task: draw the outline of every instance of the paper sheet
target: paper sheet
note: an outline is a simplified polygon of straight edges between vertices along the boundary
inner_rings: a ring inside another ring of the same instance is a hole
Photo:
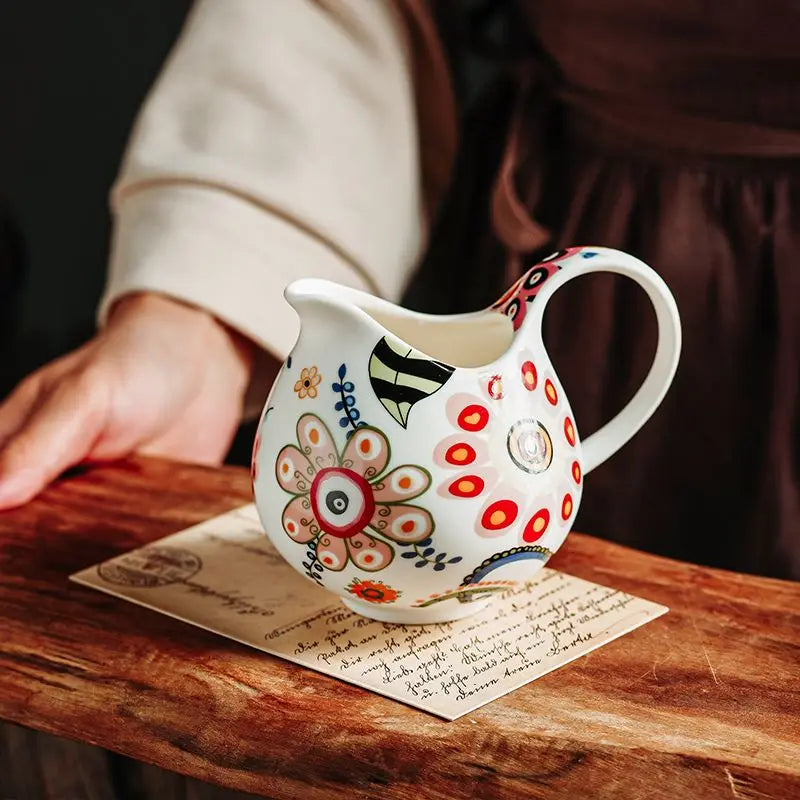
[[[365,619],[345,609],[336,596],[306,580],[283,561],[262,532],[254,506],[248,505],[73,575],[75,581],[166,614],[310,668],[451,720],[515,689],[607,643],[668,611],[666,607],[547,568],[533,580],[496,596],[488,608],[471,617],[452,623],[421,626],[390,625]]]

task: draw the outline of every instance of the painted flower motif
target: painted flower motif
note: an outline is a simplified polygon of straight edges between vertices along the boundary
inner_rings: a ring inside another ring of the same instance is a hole
[[[317,397],[317,387],[322,378],[316,366],[302,368],[300,378],[294,385],[294,390],[297,394],[299,399],[303,399],[307,397],[313,398]]]
[[[434,520],[428,510],[408,502],[422,495],[430,486],[431,476],[425,469],[414,465],[403,465],[386,472],[391,457],[389,442],[381,430],[367,426],[356,429],[340,454],[326,424],[314,414],[305,414],[297,422],[297,445],[288,444],[279,452],[276,463],[276,477],[281,488],[293,496],[284,508],[282,522],[285,533],[296,542],[312,546],[319,563],[329,570],[340,572],[350,561],[362,570],[375,572],[391,564],[395,554],[393,543],[404,545],[417,543],[428,538],[434,530]]]
[[[396,590],[380,581],[362,580],[354,578],[346,588],[350,592],[362,600],[371,603],[386,604],[394,602],[402,593]]]
[[[455,394],[447,400],[446,415],[457,432],[440,441],[434,451],[434,461],[443,468],[454,472],[438,487],[438,493],[444,497],[468,499],[480,498],[484,501],[476,516],[475,530],[481,537],[499,537],[514,529],[518,531],[520,543],[529,544],[538,541],[555,523],[562,527],[574,516],[582,477],[576,451],[567,468],[573,484],[570,490],[558,495],[557,503],[553,501],[551,490],[539,496],[532,490],[531,476],[548,471],[554,459],[554,436],[560,437],[556,447],[575,448],[578,442],[572,419],[559,409],[560,399],[554,382],[550,377],[540,376],[532,360],[522,360],[517,376],[505,377],[506,387],[521,387],[523,392],[542,391],[549,417],[560,420],[558,427],[553,423],[552,432],[538,419],[522,417],[509,426],[504,441],[498,444],[499,437],[489,435],[489,429],[506,423],[498,411],[500,398],[492,390],[499,376],[492,376],[485,388],[486,398],[466,393]]]

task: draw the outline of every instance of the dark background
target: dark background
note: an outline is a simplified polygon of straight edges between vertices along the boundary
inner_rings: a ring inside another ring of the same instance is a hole
[[[39,366],[87,341],[95,331],[95,311],[104,283],[111,220],[108,199],[134,118],[181,28],[193,0],[136,0],[132,2],[85,0],[0,0],[0,400],[7,395],[21,378]],[[466,46],[466,42],[503,34],[499,0],[461,0],[436,6],[439,26],[447,47],[462,108],[466,109],[495,72],[494,55]],[[242,427],[227,460],[248,464],[254,428]]]
[[[103,3],[96,0],[0,0],[0,327],[0,396],[4,396],[18,379],[33,368],[86,340],[94,331],[94,313],[103,286],[110,225],[107,193],[114,180],[134,116],[177,34],[191,0],[142,0]]]

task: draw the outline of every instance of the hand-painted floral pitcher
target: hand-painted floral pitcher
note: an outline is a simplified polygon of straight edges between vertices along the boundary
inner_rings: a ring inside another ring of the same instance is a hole
[[[527,271],[495,305],[482,312],[438,317],[412,312],[359,291],[311,278],[290,284],[285,296],[301,317],[301,333],[269,396],[252,453],[255,500],[266,532],[288,562],[314,582],[340,595],[348,607],[366,616],[389,622],[420,623],[454,620],[484,608],[494,594],[534,575],[565,540],[579,505],[585,476],[629,440],[656,409],[672,381],[681,348],[678,308],[663,280],[649,267],[625,253],[596,247],[562,250]],[[588,272],[610,271],[632,278],[644,288],[656,309],[659,339],[653,367],[637,394],[617,416],[581,444],[570,407],[542,343],[542,312],[551,296],[564,283]]]

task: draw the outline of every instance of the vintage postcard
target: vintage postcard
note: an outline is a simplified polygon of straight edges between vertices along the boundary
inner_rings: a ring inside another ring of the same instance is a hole
[[[533,579],[496,596],[489,608],[458,622],[421,626],[392,625],[368,620],[347,610],[334,595],[311,583],[285,563],[262,532],[254,506],[250,504],[73,575],[74,581],[144,606],[434,714],[452,720],[590,652],[666,612],[666,607],[547,568]]]

